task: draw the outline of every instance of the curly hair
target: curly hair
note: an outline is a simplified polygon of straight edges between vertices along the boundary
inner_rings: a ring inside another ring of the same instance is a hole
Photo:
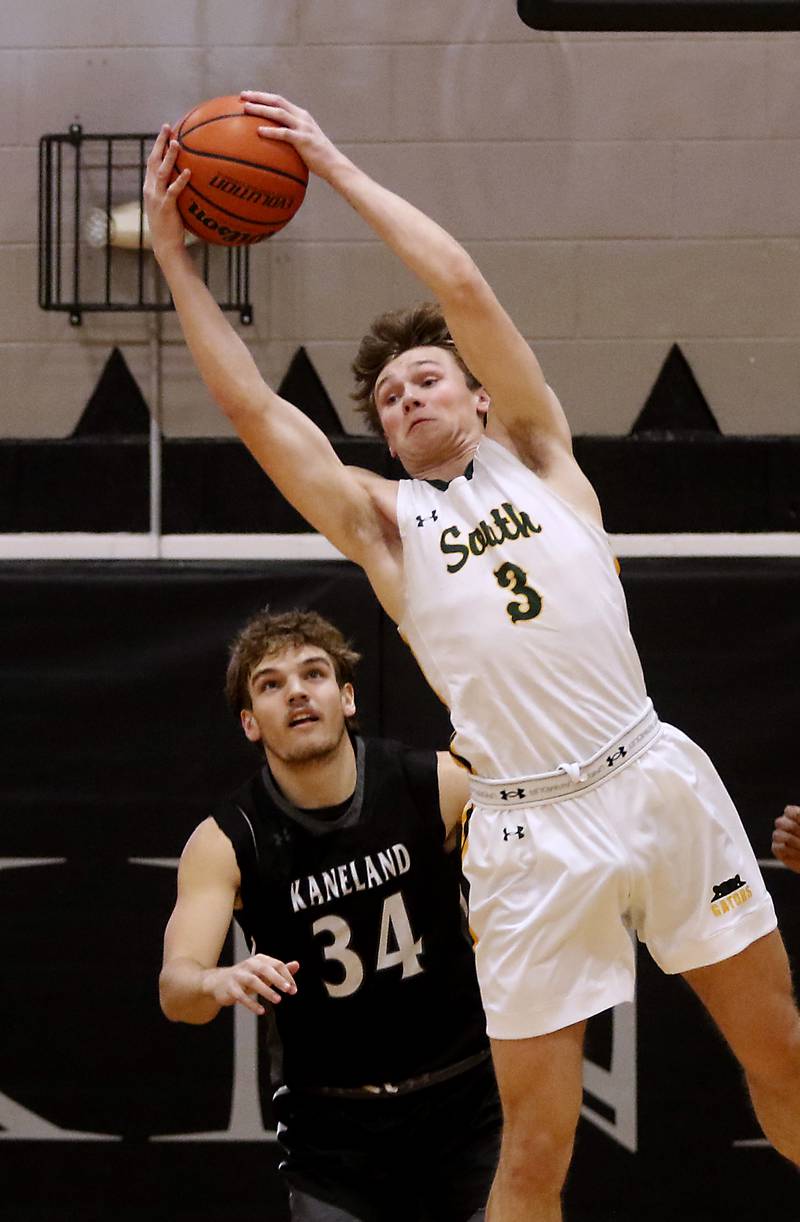
[[[351,396],[356,404],[356,410],[366,421],[372,432],[382,436],[383,432],[374,399],[375,384],[384,366],[403,352],[413,348],[427,346],[440,347],[450,352],[463,372],[470,390],[475,390],[480,384],[465,364],[455,346],[440,308],[436,302],[424,302],[403,310],[384,313],[376,318],[367,334],[362,340],[352,365],[357,388]]]
[[[242,709],[248,709],[252,706],[249,685],[251,675],[265,655],[275,655],[288,648],[298,648],[307,644],[319,647],[330,657],[340,690],[347,682],[352,684],[354,671],[360,657],[336,627],[316,612],[296,609],[274,614],[266,606],[251,618],[238,633],[230,646],[230,658],[226,674],[225,691],[229,705],[237,717]],[[354,719],[348,718],[348,725],[354,725]]]

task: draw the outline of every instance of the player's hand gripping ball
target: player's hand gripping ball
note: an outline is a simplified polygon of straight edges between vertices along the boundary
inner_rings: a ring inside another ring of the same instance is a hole
[[[291,143],[259,137],[258,128],[269,124],[269,120],[245,113],[243,102],[236,94],[212,99],[197,105],[180,120],[175,135],[180,147],[175,166],[175,178],[185,167],[191,170],[190,179],[176,201],[186,229],[208,242],[225,246],[251,245],[269,237],[287,224],[303,202],[308,180],[308,169]]]

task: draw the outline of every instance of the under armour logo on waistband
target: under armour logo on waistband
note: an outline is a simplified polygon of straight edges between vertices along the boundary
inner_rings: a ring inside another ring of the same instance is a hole
[[[503,789],[500,792],[500,796],[504,801],[508,801],[515,797],[521,799],[525,797],[525,788],[520,787],[511,790]]]
[[[431,514],[426,517],[420,515],[416,515],[416,519],[418,527],[422,527],[427,520],[431,520],[435,522],[438,520],[438,511],[434,508]]]
[[[523,827],[518,825],[515,829],[503,828],[503,840],[507,842],[512,835],[516,836],[518,839],[522,839],[525,833]]]
[[[627,752],[625,746],[620,746],[617,751],[607,757],[606,761],[608,766],[611,768],[618,759],[626,757]]]

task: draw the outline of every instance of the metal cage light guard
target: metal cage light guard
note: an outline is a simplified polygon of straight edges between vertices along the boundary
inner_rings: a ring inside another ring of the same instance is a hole
[[[165,313],[175,309],[146,240],[142,198],[147,152],[156,137],[143,133],[86,134],[77,122],[64,133],[41,136],[39,147],[39,303],[42,309],[68,312],[71,325],[80,327],[84,312],[145,312],[149,314],[150,385],[149,390],[150,425],[148,441],[150,498],[149,556],[162,557],[162,433],[163,399],[162,324]],[[203,279],[222,310],[238,311],[241,324],[250,325],[254,317],[250,300],[249,253],[248,247],[214,248],[203,242],[198,251]]]
[[[144,216],[138,205],[138,239],[129,252],[119,252],[111,242],[112,211],[118,202],[120,178],[127,182],[130,195],[140,202],[148,151],[156,137],[145,133],[86,134],[77,122],[66,133],[42,135],[39,145],[39,304],[42,309],[68,312],[71,324],[80,326],[84,312],[166,312],[174,309],[171,298],[162,301],[154,285],[151,291],[146,281],[158,278],[146,275],[146,266],[154,261],[144,245]],[[238,311],[241,324],[252,324],[253,312],[250,300],[249,247],[218,248],[200,244],[203,279],[210,288],[212,277],[217,281],[214,292],[221,310]],[[85,224],[91,206],[85,181],[92,174],[98,175],[99,186],[93,211],[103,213],[107,232],[95,244],[87,242]],[[88,246],[95,245],[102,266],[91,269],[98,273],[94,292],[86,291]],[[136,264],[127,294],[121,293],[121,273],[130,273],[132,259]],[[133,146],[125,158],[123,145]]]

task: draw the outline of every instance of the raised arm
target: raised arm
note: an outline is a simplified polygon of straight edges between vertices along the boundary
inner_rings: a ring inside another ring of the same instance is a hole
[[[148,160],[144,191],[145,207],[152,234],[154,252],[169,285],[188,347],[207,388],[251,452],[288,501],[344,554],[368,570],[381,566],[380,552],[385,546],[385,524],[373,493],[375,484],[341,463],[326,437],[306,415],[267,386],[247,348],[210,294],[184,244],[184,233],[175,200],[190,178],[186,169],[170,184],[178,147],[166,125],[161,130]]]
[[[493,409],[511,432],[533,428],[542,441],[572,454],[569,427],[558,400],[546,384],[537,359],[465,249],[439,225],[407,201],[373,180],[331,143],[308,113],[276,94],[247,91],[242,94],[248,110],[280,125],[261,128],[264,138],[292,142],[311,169],[333,187],[434,294],[440,304],[459,352],[491,397]]]
[[[240,1004],[257,1014],[265,1013],[260,999],[276,1004],[284,993],[296,992],[293,978],[299,967],[297,962],[284,963],[259,952],[230,967],[217,967],[218,961],[230,924],[239,888],[239,872],[233,847],[214,820],[209,818],[197,828],[187,843],[179,864],[177,901],[165,931],[163,964],[159,980],[159,996],[162,1010],[170,1020],[202,1025],[212,1020],[223,1006]]]

